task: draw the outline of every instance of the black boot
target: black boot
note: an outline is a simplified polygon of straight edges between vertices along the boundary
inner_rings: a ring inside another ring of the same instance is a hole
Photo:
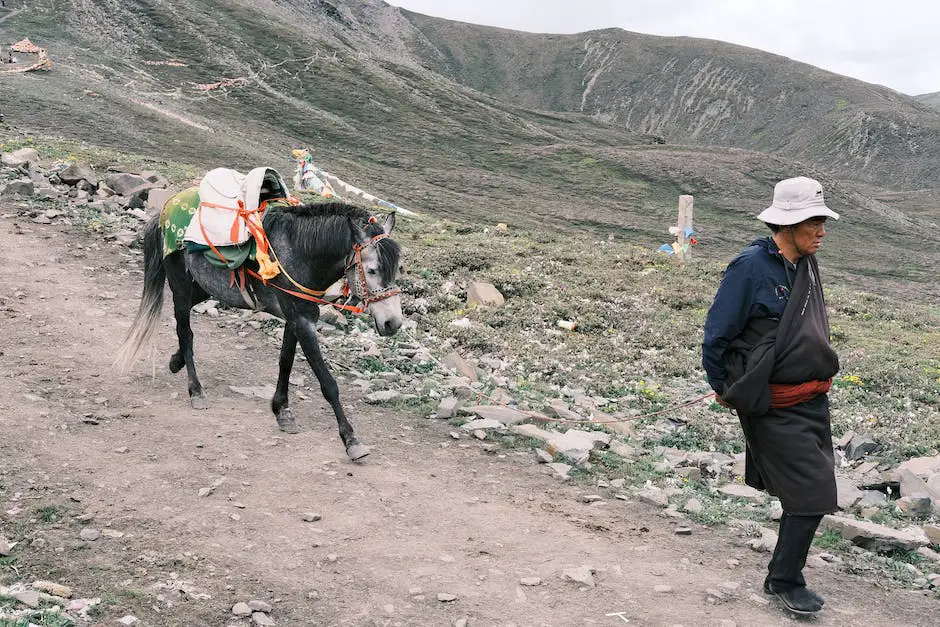
[[[764,583],[764,592],[778,596],[787,608],[794,612],[804,614],[818,612],[824,604],[824,598],[807,588],[802,573],[814,535],[822,516],[801,516],[784,513],[781,518],[778,541],[768,567],[769,573]]]
[[[817,599],[813,592],[805,587],[799,587],[785,588],[779,591],[774,591],[774,593],[787,609],[795,613],[803,615],[813,614],[821,610],[823,606]]]

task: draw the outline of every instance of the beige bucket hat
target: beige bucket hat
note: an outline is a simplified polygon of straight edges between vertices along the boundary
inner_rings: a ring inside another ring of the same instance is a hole
[[[782,226],[794,225],[811,218],[818,217],[827,217],[839,220],[839,214],[828,208],[825,203],[821,184],[816,180],[801,176],[780,181],[775,185],[772,205],[758,215],[758,219],[766,223]]]

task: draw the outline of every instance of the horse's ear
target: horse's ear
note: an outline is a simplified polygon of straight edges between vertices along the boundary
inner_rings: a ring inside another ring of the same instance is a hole
[[[360,245],[365,246],[370,241],[369,237],[359,224],[350,217],[347,218],[350,230],[356,243]]]
[[[396,213],[393,213],[389,213],[383,226],[384,233],[387,235],[390,235],[395,225],[396,219]]]

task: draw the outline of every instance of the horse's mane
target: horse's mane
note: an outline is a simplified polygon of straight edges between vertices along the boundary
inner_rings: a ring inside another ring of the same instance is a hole
[[[289,206],[280,205],[271,208],[265,215],[264,225],[267,230],[284,228],[291,238],[292,246],[299,254],[309,258],[318,257],[342,257],[351,253],[354,237],[349,225],[350,220],[361,227],[370,238],[383,233],[382,224],[369,222],[370,212],[360,207],[340,202],[321,202]],[[383,285],[391,282],[398,267],[400,252],[399,245],[390,238],[385,238],[376,242],[376,249],[379,254]]]

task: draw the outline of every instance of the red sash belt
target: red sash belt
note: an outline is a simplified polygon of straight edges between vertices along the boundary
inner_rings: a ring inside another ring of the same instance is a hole
[[[826,393],[830,390],[832,383],[832,378],[825,380],[814,380],[799,384],[770,384],[771,396],[771,408],[788,408],[810,400],[819,395]]]

